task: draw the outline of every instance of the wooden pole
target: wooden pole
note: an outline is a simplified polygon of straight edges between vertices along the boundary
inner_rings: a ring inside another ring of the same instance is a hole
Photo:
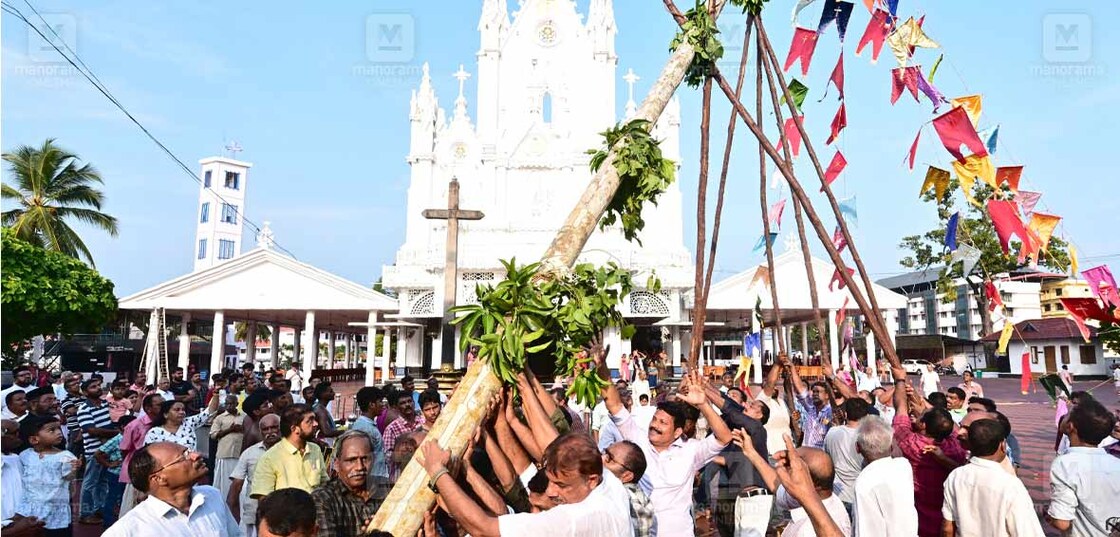
[[[782,326],[781,311],[774,279],[775,275],[773,245],[770,239],[770,223],[768,215],[768,206],[766,176],[766,153],[760,143],[758,148],[759,166],[759,196],[764,233],[763,238],[769,278],[768,288],[769,288],[775,320],[770,330],[777,330],[778,339],[777,353],[783,355],[787,353],[785,337],[782,336]],[[763,111],[763,51],[759,45],[756,54],[756,115],[761,119]],[[777,364],[777,356],[775,356],[775,367]],[[761,43],[756,37],[757,42]]]
[[[706,317],[706,297],[704,261],[706,233],[706,201],[709,157],[710,127],[712,84],[711,77],[705,77],[702,93],[702,108],[700,130],[700,161],[698,178],[696,220],[697,218],[694,293],[694,303],[692,313],[692,336],[690,340],[689,370],[697,370],[703,340]]]

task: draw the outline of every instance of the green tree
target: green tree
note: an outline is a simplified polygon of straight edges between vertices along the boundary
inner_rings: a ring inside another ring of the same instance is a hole
[[[1107,351],[1114,353],[1120,353],[1120,323],[1103,322],[1098,330],[1098,337],[1101,341]]]
[[[114,237],[118,235],[117,219],[100,211],[104,200],[103,192],[90,185],[103,183],[101,176],[90,163],[80,164],[77,156],[55,145],[53,139],[48,139],[38,148],[20,146],[13,152],[1,155],[8,164],[16,186],[3,183],[1,196],[6,200],[14,200],[19,204],[17,208],[2,212],[0,220],[4,226],[11,227],[16,237],[37,246],[85,260],[93,267],[94,263],[87,246],[68,222],[76,221],[104,230]]]
[[[16,238],[13,230],[2,228],[2,247],[3,269],[0,279],[2,344],[6,354],[17,355],[24,349],[27,340],[37,335],[58,333],[67,334],[83,331],[97,331],[116,318],[118,305],[114,293],[113,283],[82,262],[61,253],[50,251]]]
[[[986,202],[998,192],[979,180],[972,193],[981,206],[966,203],[960,211],[957,234],[957,244],[969,244],[982,252],[974,274],[981,278],[963,278],[976,299],[981,320],[983,336],[994,331],[988,307],[990,297],[985,293],[983,279],[1024,267],[1018,261],[1018,253],[1022,246],[1020,241],[1012,240],[1007,255],[1003,253],[993,224],[986,209]],[[961,186],[955,176],[950,183],[949,194],[937,201],[933,192],[924,193],[922,200],[936,205],[939,223],[937,228],[923,234],[903,237],[899,247],[909,253],[900,260],[901,265],[911,269],[922,270],[942,265],[937,287],[945,302],[956,300],[956,287],[953,282],[955,278],[962,278],[962,263],[950,263],[950,254],[944,244],[948,220],[957,210],[953,194]],[[1050,241],[1048,249],[1040,254],[1039,265],[1058,271],[1068,270],[1070,262],[1065,241],[1055,235]],[[1002,184],[997,197],[1007,199],[1012,193]]]
[[[235,339],[238,341],[245,342],[248,337],[248,324],[244,322],[235,322]],[[266,324],[257,323],[256,328],[256,338],[259,340],[267,340],[271,338],[271,329],[270,325]]]

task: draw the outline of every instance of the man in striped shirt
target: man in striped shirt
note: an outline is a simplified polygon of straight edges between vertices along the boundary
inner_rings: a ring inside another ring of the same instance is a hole
[[[82,391],[86,398],[78,407],[76,418],[82,432],[86,468],[84,473],[81,490],[80,524],[102,524],[100,512],[107,495],[110,475],[93,455],[104,442],[119,433],[113,426],[109,413],[109,404],[101,399],[102,385],[100,379],[90,379],[81,384]]]

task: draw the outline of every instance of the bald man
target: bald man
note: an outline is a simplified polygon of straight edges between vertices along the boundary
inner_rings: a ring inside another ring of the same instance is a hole
[[[971,424],[982,419],[988,419],[1000,421],[1001,416],[998,412],[994,412],[973,410],[967,413],[960,423],[955,433],[960,444],[967,450],[971,449],[969,444],[968,433]],[[1013,462],[1008,455],[998,461],[1000,466],[1007,472],[1012,475],[1017,475]]]
[[[257,520],[256,516],[258,505],[257,500],[251,498],[248,494],[252,484],[252,478],[257,462],[263,454],[280,440],[280,417],[275,414],[266,414],[260,418],[258,425],[263,440],[246,448],[241,454],[230,476],[231,481],[226,500],[232,514],[239,522],[244,537],[255,537],[257,533]]]

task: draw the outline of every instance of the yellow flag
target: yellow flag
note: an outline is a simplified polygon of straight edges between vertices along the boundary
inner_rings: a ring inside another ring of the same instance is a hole
[[[1058,216],[1034,212],[1028,225],[1028,229],[1036,234],[1039,241],[1039,245],[1042,250],[1048,250],[1048,244],[1054,230],[1061,219],[1062,218]]]
[[[950,103],[953,108],[960,106],[964,108],[974,127],[978,127],[978,121],[982,111],[982,96],[979,94],[974,95],[964,96],[952,99]]]
[[[745,377],[750,370],[752,359],[748,355],[743,354],[739,356],[739,367],[734,380],[738,382],[740,378]]]
[[[1069,254],[1071,263],[1070,275],[1076,279],[1078,272],[1078,266],[1077,249],[1071,242],[1068,247]]]
[[[934,190],[937,200],[940,201],[943,197],[948,188],[950,180],[950,172],[931,166],[927,170],[926,176],[919,193],[920,196],[926,192],[932,187]]]
[[[940,45],[927,36],[914,18],[910,17],[906,22],[896,28],[887,38],[888,45],[896,57],[900,65],[905,66],[910,56],[910,47],[936,48]]]
[[[995,170],[988,155],[980,156],[974,154],[967,157],[963,163],[955,160],[951,162],[955,172],[961,180],[963,185],[967,178],[969,186],[973,183],[972,179],[978,177],[994,189],[998,189]]]
[[[1007,348],[1014,331],[1014,326],[1010,319],[1006,319],[1004,326],[999,339],[998,345],[997,354],[1006,354]]]

